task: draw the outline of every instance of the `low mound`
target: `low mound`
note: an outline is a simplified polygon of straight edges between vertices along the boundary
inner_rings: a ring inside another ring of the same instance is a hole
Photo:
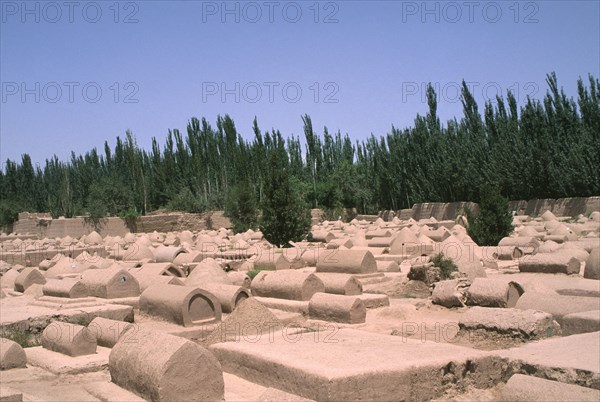
[[[266,307],[258,301],[253,298],[248,298],[240,303],[235,309],[214,331],[209,334],[207,338],[199,343],[208,346],[215,343],[233,341],[239,341],[240,339],[251,340],[257,340],[262,336],[268,336],[268,333],[277,329],[283,327],[283,323]]]

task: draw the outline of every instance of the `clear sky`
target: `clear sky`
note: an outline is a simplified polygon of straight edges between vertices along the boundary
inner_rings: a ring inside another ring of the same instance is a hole
[[[192,1],[0,1],[0,79],[2,86],[0,133],[0,160],[20,159],[22,153],[29,153],[36,164],[54,155],[66,160],[72,150],[81,154],[95,147],[101,150],[106,139],[111,145],[130,128],[141,146],[147,149],[153,136],[162,144],[169,129],[184,130],[190,117],[206,117],[214,127],[217,115],[231,114],[242,136],[252,139],[252,120],[256,115],[261,129],[279,128],[284,135],[302,135],[301,115],[309,113],[319,134],[326,125],[331,133],[338,130],[354,139],[388,134],[392,125],[403,128],[412,124],[417,113],[425,114],[424,87],[430,81],[438,88],[438,110],[443,120],[462,114],[457,91],[462,79],[468,81],[479,103],[511,88],[522,105],[528,95],[539,98],[546,92],[545,75],[553,70],[569,95],[576,96],[576,82],[579,77],[600,76],[600,1],[589,1],[262,1],[252,2]]]

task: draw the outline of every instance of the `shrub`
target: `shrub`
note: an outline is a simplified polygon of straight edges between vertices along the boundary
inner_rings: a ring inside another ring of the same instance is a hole
[[[41,342],[40,335],[22,331],[6,331],[1,334],[2,338],[8,339],[13,341],[20,345],[22,348],[26,348],[40,346]]]
[[[501,195],[497,187],[487,186],[482,187],[480,194],[480,211],[477,217],[468,208],[466,211],[468,220],[467,231],[470,237],[480,246],[496,246],[502,238],[508,236],[513,231],[512,218],[512,214],[509,209],[508,200]]]
[[[127,227],[133,232],[137,231],[136,230],[137,219],[140,215],[135,208],[129,208],[125,210],[124,210],[119,213],[119,217],[124,220]]]
[[[94,226],[95,230],[99,230],[102,222],[105,218],[107,214],[107,208],[105,204],[102,200],[98,198],[93,198],[91,196],[88,202],[88,215],[85,219],[86,223],[90,223]]]
[[[247,275],[250,279],[252,281],[260,271],[261,270],[259,270],[254,269],[247,272]]]
[[[272,266],[269,266],[265,264],[256,264],[253,269],[247,272],[248,277],[252,280],[258,275],[258,273],[264,270],[270,271],[274,270]]]
[[[450,279],[453,272],[458,271],[458,268],[452,259],[445,257],[441,252],[432,258],[431,261],[434,265],[434,266],[439,268],[441,272],[442,279]]]
[[[10,201],[2,200],[0,203],[0,227],[2,226],[9,225],[13,223],[18,219],[18,215],[20,211],[16,203]]]

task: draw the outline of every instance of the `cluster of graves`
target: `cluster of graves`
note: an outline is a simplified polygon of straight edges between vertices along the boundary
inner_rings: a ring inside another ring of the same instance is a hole
[[[323,222],[314,226],[307,240],[276,249],[256,230],[235,234],[229,229],[102,236],[96,232],[76,238],[41,239],[27,234],[0,235],[0,401],[59,400],[122,401],[126,400],[177,401],[338,401],[342,400],[397,401],[451,400],[456,397],[497,401],[554,400],[599,401],[600,391],[600,212],[578,217],[558,217],[547,211],[539,217],[513,216],[514,232],[492,247],[480,247],[468,236],[463,216],[454,221],[382,219]],[[452,261],[452,270],[439,261]]]

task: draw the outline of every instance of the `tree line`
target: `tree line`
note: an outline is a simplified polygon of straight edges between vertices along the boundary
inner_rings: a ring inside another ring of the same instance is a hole
[[[401,129],[393,126],[387,135],[352,142],[347,134],[330,133],[326,126],[321,134],[317,133],[309,115],[302,116],[304,136],[283,136],[279,130],[262,131],[255,117],[252,127],[253,139],[244,140],[230,115],[218,116],[215,127],[205,119],[191,118],[185,132],[170,129],[162,146],[154,137],[149,150],[139,148],[133,134],[128,131],[124,138],[117,137],[114,149],[105,141],[103,153],[94,148],[82,155],[71,154],[71,160],[47,159],[43,166],[34,167],[29,154],[23,154],[20,161],[7,160],[4,169],[0,171],[0,226],[12,222],[19,211],[51,212],[53,216],[89,215],[96,218],[109,215],[130,217],[160,209],[200,212],[211,209],[224,209],[231,213],[298,201],[302,207],[321,207],[332,217],[343,215],[346,208],[355,208],[362,213],[374,213],[379,210],[408,208],[420,202],[479,201],[479,189],[486,183],[493,183],[507,199],[553,198],[600,195],[600,81],[589,75],[587,82],[579,78],[577,100],[568,97],[559,86],[555,73],[547,75],[548,91],[541,101],[529,98],[520,108],[513,93],[487,101],[482,111],[463,80],[461,96],[464,116],[441,123],[437,111],[437,95],[431,84],[427,89],[428,113],[416,116],[413,126]],[[278,193],[277,184],[285,181],[287,194]]]

